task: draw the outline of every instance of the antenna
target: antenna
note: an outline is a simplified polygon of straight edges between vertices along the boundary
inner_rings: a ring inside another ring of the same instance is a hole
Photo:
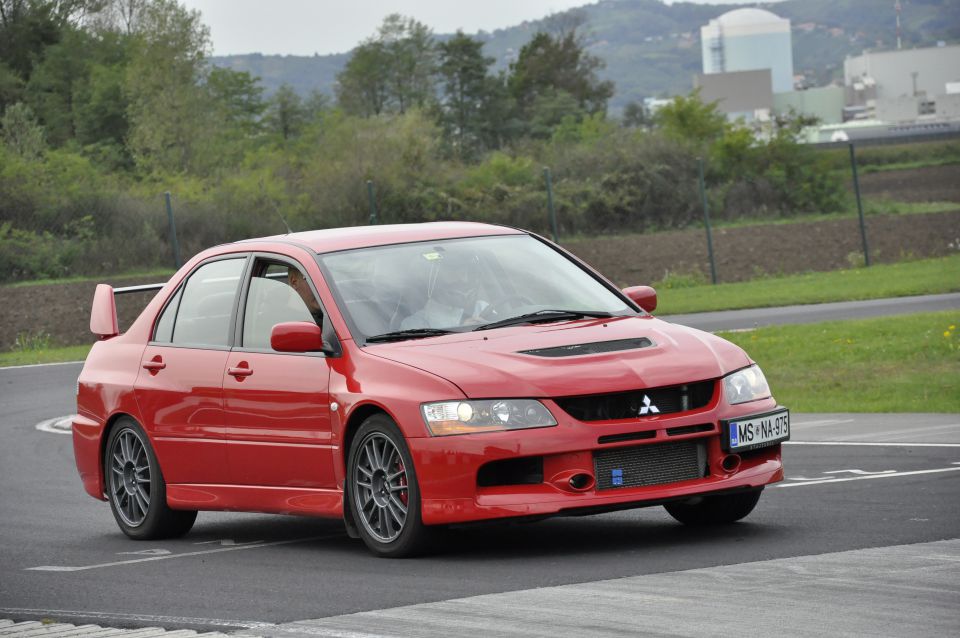
[[[901,50],[902,46],[901,37],[901,5],[900,0],[895,0],[896,20],[896,30],[897,50]]]
[[[262,177],[259,181],[259,187],[264,198],[269,202],[277,216],[283,224],[288,234],[294,233],[280,211],[275,201],[267,195]]]

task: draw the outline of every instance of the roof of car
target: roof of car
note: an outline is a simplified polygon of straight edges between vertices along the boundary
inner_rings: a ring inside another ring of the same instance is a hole
[[[473,222],[431,222],[428,223],[360,226],[307,231],[247,240],[261,242],[277,241],[290,242],[303,245],[318,253],[322,253],[366,247],[414,242],[479,236],[523,234],[523,231],[509,227]]]

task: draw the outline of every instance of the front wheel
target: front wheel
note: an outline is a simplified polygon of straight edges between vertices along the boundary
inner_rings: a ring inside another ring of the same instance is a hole
[[[665,504],[664,507],[671,516],[682,523],[695,526],[728,524],[738,521],[750,514],[757,504],[763,488],[730,494],[711,496],[706,496],[695,502],[678,502]]]
[[[188,532],[193,525],[197,515],[196,511],[171,510],[166,503],[166,486],[155,455],[146,435],[137,423],[131,419],[125,418],[118,422],[111,432],[106,446],[104,462],[104,472],[107,495],[114,516],[120,529],[129,537],[138,540],[145,540],[178,537]]]
[[[421,520],[419,486],[411,457],[403,436],[390,418],[381,413],[370,417],[361,425],[351,444],[348,469],[348,501],[361,538],[370,550],[378,556],[398,558],[413,555],[424,548],[430,531]]]

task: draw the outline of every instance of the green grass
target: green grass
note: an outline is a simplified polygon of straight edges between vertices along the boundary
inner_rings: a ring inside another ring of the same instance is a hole
[[[766,278],[743,282],[713,285],[688,285],[698,283],[694,277],[672,277],[654,284],[658,292],[658,314],[678,314],[721,310],[858,300],[951,292],[960,290],[960,254],[948,257],[877,265],[871,267],[779,277]]]
[[[862,169],[858,167],[858,172],[862,174],[901,170],[905,170],[939,166],[956,164],[960,163],[960,159],[949,157],[926,160],[920,160],[906,161],[887,164],[876,164],[864,166]]]
[[[744,348],[761,365],[778,402],[799,412],[960,412],[960,311],[950,311],[883,318],[764,328],[753,331],[719,333]]]
[[[159,281],[166,281],[175,271],[171,269],[153,269],[151,270],[131,271],[118,274],[87,276],[81,276],[51,279],[41,279],[4,284],[3,286],[18,287],[85,282],[94,281],[99,282],[110,281],[114,281],[122,279],[155,277]]]
[[[77,361],[84,360],[90,349],[91,345],[80,345],[67,347],[20,350],[5,352],[0,352],[0,367],[46,363]]]

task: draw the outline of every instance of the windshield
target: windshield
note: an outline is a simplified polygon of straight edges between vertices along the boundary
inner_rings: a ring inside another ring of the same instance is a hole
[[[320,262],[357,339],[408,330],[411,336],[428,336],[445,331],[464,331],[538,311],[555,310],[595,313],[636,314],[624,301],[579,267],[554,249],[527,235],[515,235],[421,242],[351,250],[320,256]]]

